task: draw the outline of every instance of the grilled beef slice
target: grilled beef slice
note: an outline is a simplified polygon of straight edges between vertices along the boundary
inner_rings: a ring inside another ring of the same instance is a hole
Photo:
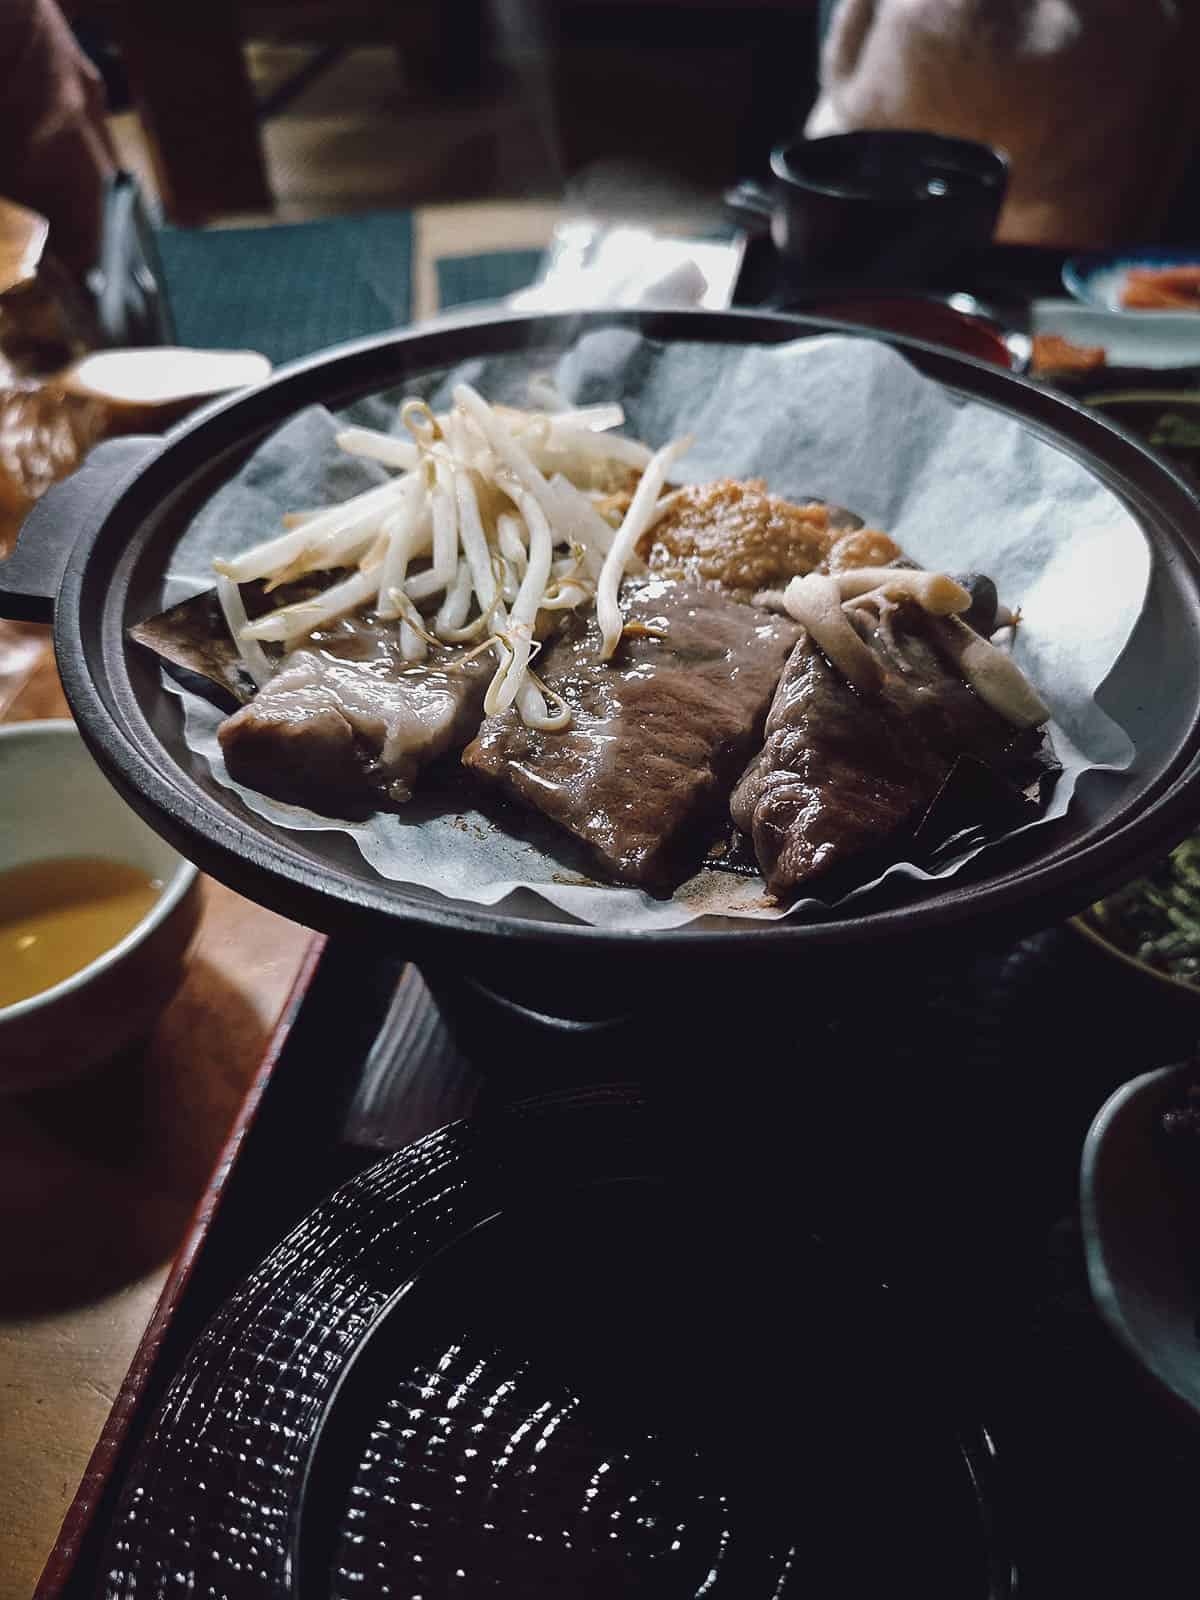
[[[402,660],[396,626],[349,616],[309,636],[304,646],[293,651],[252,701],[222,723],[218,732],[227,768],[237,782],[283,800],[339,816],[409,799],[419,771],[439,756],[464,744],[478,725],[489,674],[478,660],[452,672],[431,662],[415,665]]]
[[[771,893],[782,902],[793,897],[801,887],[877,850],[920,818],[960,756],[970,756],[1000,768],[1029,756],[1031,740],[985,704],[937,653],[918,604],[907,600],[891,606],[880,624],[865,607],[850,613],[859,633],[879,657],[886,673],[879,694],[861,694],[837,672],[807,635],[796,646],[781,678],[767,719],[764,745],[737,785],[730,807],[735,824],[751,837],[758,863]]]
[[[464,754],[464,765],[560,825],[590,848],[604,876],[662,889],[685,874],[706,843],[705,828],[714,820],[757,737],[787,653],[799,633],[794,623],[741,604],[712,589],[673,581],[653,580],[624,590],[628,630],[611,662],[599,662],[600,634],[594,617],[572,615],[538,662],[541,676],[573,709],[573,726],[555,733],[528,729],[514,710],[487,720]],[[666,637],[651,637],[645,628],[665,629]]]
[[[216,590],[208,589],[128,628],[129,637],[159,658],[175,677],[225,710],[250,702],[258,690],[229,634]],[[238,586],[248,618],[253,620],[273,610],[313,597],[350,574],[341,568],[270,588],[260,579]],[[278,646],[267,645],[267,657],[282,659]]]

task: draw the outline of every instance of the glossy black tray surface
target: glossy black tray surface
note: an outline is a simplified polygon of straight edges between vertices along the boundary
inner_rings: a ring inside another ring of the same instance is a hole
[[[725,1592],[768,1593],[789,1539],[828,1577],[835,1531],[852,1547],[848,1579],[876,1564],[874,1592],[973,1593],[1004,1593],[1015,1565],[1020,1596],[1191,1596],[1198,1439],[1148,1388],[1100,1323],[1086,1292],[1075,1207],[1080,1146],[1094,1111],[1117,1082],[1192,1050],[1196,1003],[1162,1004],[1066,928],[934,968],[892,960],[861,968],[856,1005],[805,990],[803,970],[770,1013],[747,1013],[738,991],[664,995],[660,1016],[542,1050],[493,1048],[485,1077],[466,1065],[419,979],[359,949],[328,947],[164,1348],[116,1481],[68,1594],[167,1594],[173,1581],[164,1555],[192,1539],[236,1562],[220,1483],[195,1467],[201,1441],[258,1484],[257,1455],[272,1464],[274,1519],[251,1517],[260,1561],[270,1532],[270,1572],[255,1594],[368,1593],[367,1556],[397,1594],[581,1593],[605,1569],[583,1509],[592,1474],[608,1463],[627,1593],[684,1594],[727,1530]],[[322,1384],[292,1384],[292,1411],[249,1390],[274,1360],[290,1371],[308,1353]],[[937,1484],[924,1498],[956,1532],[931,1564],[927,1531],[905,1488]],[[639,1514],[682,1523],[681,1552],[654,1543]],[[457,1497],[446,1455],[481,1450]],[[461,991],[450,1011],[461,1038],[479,1028]],[[566,1501],[533,1485],[543,1455]],[[533,1449],[556,1408],[564,1433]],[[520,1544],[522,1526],[543,1538],[534,1562]],[[410,1573],[427,1560],[436,1582],[417,1589]],[[424,1404],[446,1382],[459,1407]],[[797,1428],[797,1408],[812,1407],[813,1439]],[[469,1123],[435,1130],[474,1101]],[[799,1515],[813,1496],[827,1517]]]
[[[114,1537],[110,1593],[164,1592],[179,1571],[198,1589],[222,1594],[692,1596],[862,1595],[912,1573],[928,1596],[997,1595],[989,1570],[987,1444],[923,1329],[907,1326],[885,1289],[860,1277],[745,1178],[743,1155],[677,1139],[640,1090],[612,1086],[539,1096],[428,1135],[340,1188],[269,1256],[191,1351],[126,1487]]]

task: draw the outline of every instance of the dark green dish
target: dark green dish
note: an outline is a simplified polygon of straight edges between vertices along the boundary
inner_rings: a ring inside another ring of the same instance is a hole
[[[1147,874],[1115,891],[1077,919],[1077,925],[1102,945],[1150,975],[1200,992],[1200,834],[1188,838]]]
[[[1092,393],[1086,396],[1087,404],[1100,410],[1106,418],[1129,430],[1162,455],[1193,485],[1200,489],[1200,392],[1179,390],[1139,389]]]

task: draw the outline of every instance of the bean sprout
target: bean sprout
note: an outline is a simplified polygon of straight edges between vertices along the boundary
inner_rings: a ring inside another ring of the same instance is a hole
[[[443,590],[446,585],[438,576],[433,567],[416,574],[407,580],[405,588],[409,598],[415,601],[424,601],[432,598]]]
[[[556,474],[549,485],[568,524],[573,530],[572,543],[579,546],[583,554],[584,562],[593,578],[597,577],[615,536],[615,530],[596,509],[589,499],[561,474]]]
[[[348,454],[376,461],[408,471],[418,467],[420,459],[420,448],[415,442],[404,440],[376,430],[362,427],[354,427],[338,432],[335,443]]]
[[[620,437],[611,437],[582,427],[572,426],[566,419],[554,418],[549,421],[545,448],[548,453],[584,456],[589,462],[604,461],[639,470],[644,469],[653,455],[648,447],[636,441]]]
[[[378,592],[378,565],[374,563],[362,567],[350,577],[332,586],[316,597],[295,603],[267,615],[248,625],[243,631],[243,638],[287,642],[304,635],[325,623],[336,619],[375,598]]]
[[[498,585],[491,553],[482,523],[475,489],[469,471],[459,469],[454,476],[454,480],[460,538],[477,600],[481,609],[487,609],[495,603]]]
[[[492,560],[496,583],[495,591],[486,608],[471,622],[462,627],[452,630],[439,630],[440,636],[450,642],[462,642],[475,637],[489,627],[492,621],[502,610],[502,590],[505,579],[506,567],[502,559],[497,556]],[[463,568],[462,571],[467,571],[469,577],[469,569]]]
[[[441,429],[439,421],[426,401],[411,397],[400,406],[400,419],[402,424],[410,433],[419,445],[426,448],[441,438]]]
[[[598,432],[604,432],[622,425],[625,420],[624,408],[618,402],[603,402],[572,408],[562,409],[546,413],[552,428],[568,427]]]
[[[499,546],[513,579],[517,585],[523,577],[527,563],[527,552],[521,536],[519,519],[511,512],[500,513],[497,522],[497,534]],[[512,596],[507,598],[515,598],[515,587]]]
[[[401,656],[405,661],[416,663],[424,660],[428,652],[427,642],[423,633],[406,620],[402,620],[400,631]]]
[[[427,646],[438,647],[441,641],[427,629],[421,614],[411,600],[404,594],[396,595],[396,601],[405,624],[418,639]]]
[[[610,659],[620,639],[623,624],[618,599],[620,581],[642,535],[648,527],[669,468],[692,444],[690,435],[669,444],[656,453],[647,467],[604,562],[597,585],[596,600],[597,617],[601,630],[601,660]]]
[[[459,537],[457,506],[454,490],[454,470],[449,460],[443,458],[436,461],[434,482],[430,491],[433,525],[433,554],[432,571],[435,582],[441,587],[447,587],[455,580]]]
[[[512,659],[496,697],[497,710],[503,711],[514,702],[529,663],[533,627],[549,577],[553,556],[553,537],[548,520],[535,499],[518,484],[512,484],[509,490],[529,529],[529,552],[528,565],[510,616],[510,636],[512,640]]]
[[[227,628],[243,665],[257,686],[261,687],[270,679],[275,669],[258,640],[246,637],[248,618],[238,586],[233,580],[222,574],[217,577],[217,594]]]
[[[503,632],[495,632],[489,641],[495,648],[498,660],[498,665],[485,695],[484,704],[485,714],[489,716],[497,714],[499,710],[498,697],[512,662],[513,652],[508,636]]]
[[[454,579],[447,589],[443,602],[437,613],[434,631],[442,638],[454,637],[465,621],[469,611],[473,592],[470,568],[463,561],[459,565]]]
[[[665,470],[683,445],[654,456],[646,446],[610,432],[624,422],[623,408],[611,403],[528,412],[491,405],[468,385],[459,385],[449,411],[436,415],[425,400],[409,399],[399,408],[397,432],[358,427],[340,429],[335,441],[347,455],[387,467],[397,475],[335,506],[288,513],[281,533],[228,560],[215,561],[222,612],[239,656],[258,685],[278,667],[261,646],[275,640],[287,650],[313,630],[361,608],[373,608],[380,624],[394,624],[402,661],[456,671],[489,652],[496,662],[485,696],[485,715],[515,711],[528,727],[548,732],[570,726],[571,710],[565,699],[534,674],[530,665],[540,650],[539,619],[590,603],[620,541],[627,545],[605,579],[614,605],[622,573],[637,566],[635,523],[660,513]],[[248,621],[237,585],[259,581],[267,592],[310,573],[350,569],[322,592]],[[643,468],[650,476],[617,532],[592,502],[595,495],[633,482]]]
[[[232,559],[214,561],[214,569],[239,584],[277,575],[281,570],[294,567],[302,557],[308,563],[302,570],[325,570],[355,560],[397,500],[402,480],[389,480],[337,506],[319,512],[296,527]]]
[[[553,584],[544,594],[541,603],[540,610],[549,612],[575,609],[585,601],[594,597],[594,589],[586,584],[569,582]]]
[[[523,720],[527,726],[544,731],[560,731],[571,725],[572,713],[569,703],[559,694],[542,681],[531,669],[526,671],[526,683],[517,701]],[[540,716],[527,710],[528,701],[523,697],[536,695],[542,703]],[[547,713],[544,699],[549,699],[558,705],[559,711],[552,716]]]
[[[406,493],[402,504],[387,517],[382,530],[389,540],[381,570],[377,613],[381,618],[388,619],[399,614],[392,604],[390,596],[403,588],[409,561],[412,557],[420,529],[421,513],[424,498],[419,480],[414,477],[405,482]]]
[[[501,598],[498,592],[488,609],[480,613],[470,622],[460,628],[449,630],[439,630],[439,637],[448,642],[464,642],[476,637],[491,625],[501,606]]]
[[[595,529],[582,526],[573,506],[548,481],[501,419],[472,387],[460,383],[454,391],[456,401],[472,419],[504,467],[537,502],[552,525],[566,517],[571,527],[562,538],[577,537],[587,548],[590,537],[595,538]]]

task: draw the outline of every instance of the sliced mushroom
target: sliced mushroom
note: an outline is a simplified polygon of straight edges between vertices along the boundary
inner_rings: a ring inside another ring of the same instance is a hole
[[[824,574],[812,573],[792,579],[784,592],[783,601],[787,612],[804,626],[831,663],[857,688],[864,693],[875,693],[881,686],[883,675],[879,661],[855,630],[842,610],[842,595],[838,579]]]
[[[978,635],[957,616],[932,619],[936,635],[964,678],[984,702],[1015,726],[1021,728],[1037,727],[1049,720],[1050,711],[1009,655]]]
[[[855,599],[876,589],[884,591],[889,597],[911,596],[930,614],[941,616],[966,611],[972,602],[970,592],[954,579],[943,573],[917,569],[865,567],[838,572],[835,580],[843,600]]]

